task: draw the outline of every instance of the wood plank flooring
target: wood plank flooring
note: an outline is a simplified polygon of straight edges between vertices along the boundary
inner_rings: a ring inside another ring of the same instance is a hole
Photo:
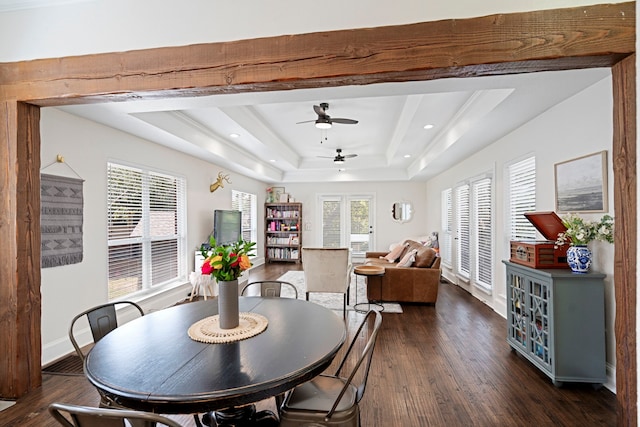
[[[614,426],[616,422],[616,399],[614,394],[604,388],[595,391],[590,385],[566,385],[562,388],[553,387],[549,379],[518,354],[511,351],[506,342],[506,321],[472,296],[453,285],[441,283],[437,305],[403,305],[404,314],[385,314],[375,351],[367,388],[361,404],[362,426],[488,426]],[[58,426],[47,414],[48,404],[55,401],[95,406],[99,401],[98,394],[84,377],[44,374],[42,387],[19,399],[16,405],[0,412],[0,426]],[[253,269],[250,280],[274,279],[290,269],[300,269],[298,264],[271,264]],[[348,320],[350,332],[357,325],[362,315],[349,311]],[[172,417],[187,427],[195,423],[190,415]],[[274,409],[271,401],[258,403],[258,409]]]

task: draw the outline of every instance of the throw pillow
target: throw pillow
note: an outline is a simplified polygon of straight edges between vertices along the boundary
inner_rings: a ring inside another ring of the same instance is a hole
[[[381,257],[385,259],[390,263],[394,263],[400,256],[405,246],[403,245],[399,245],[392,249],[393,250],[383,257]]]
[[[415,267],[427,268],[431,268],[435,260],[436,256],[436,252],[433,248],[423,247],[417,251],[415,258]]]
[[[413,264],[415,260],[415,256],[417,252],[418,251],[414,249],[412,250],[411,250],[398,262],[397,266],[400,267],[409,267]]]

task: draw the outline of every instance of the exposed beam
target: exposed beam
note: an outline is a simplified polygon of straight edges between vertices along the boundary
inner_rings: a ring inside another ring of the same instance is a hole
[[[40,105],[55,105],[205,95],[220,93],[295,89],[326,86],[357,85],[394,81],[425,80],[450,77],[463,77],[611,66],[635,50],[635,3],[614,4],[496,15],[458,20],[454,19],[414,24],[275,37],[228,42],[29,61],[0,65],[1,98],[25,100]]]

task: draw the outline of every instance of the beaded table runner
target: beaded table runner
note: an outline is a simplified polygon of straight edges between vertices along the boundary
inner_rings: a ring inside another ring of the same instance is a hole
[[[225,343],[243,340],[259,334],[267,328],[268,322],[267,318],[259,314],[248,312],[241,312],[239,315],[239,324],[236,328],[230,329],[221,329],[219,323],[219,315],[210,316],[195,323],[189,328],[188,333],[193,340],[205,343]]]

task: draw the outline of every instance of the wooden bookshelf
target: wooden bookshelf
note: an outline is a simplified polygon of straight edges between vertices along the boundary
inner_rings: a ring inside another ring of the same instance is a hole
[[[265,203],[265,256],[266,262],[301,262],[302,228],[302,203]]]

